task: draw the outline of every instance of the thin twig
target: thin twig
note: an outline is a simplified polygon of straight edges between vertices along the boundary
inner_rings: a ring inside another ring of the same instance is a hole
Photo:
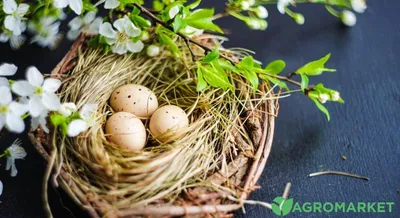
[[[355,174],[347,173],[348,172],[332,171],[321,171],[323,172],[318,172],[309,174],[308,176],[311,177],[322,175],[341,175],[355,178],[362,179],[368,181],[369,181],[369,178],[367,177]]]

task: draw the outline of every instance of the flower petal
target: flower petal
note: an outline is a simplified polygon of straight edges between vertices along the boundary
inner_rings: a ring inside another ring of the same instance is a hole
[[[61,106],[60,101],[58,97],[55,93],[48,92],[44,92],[42,98],[42,102],[43,104],[48,110],[55,111],[59,110]]]
[[[4,64],[0,65],[0,75],[3,76],[11,76],[15,75],[16,72],[18,68],[17,66],[13,64],[3,63]]]
[[[28,81],[31,85],[35,87],[39,87],[42,86],[44,80],[43,76],[37,68],[33,66],[32,66],[27,69],[27,74],[26,76]]]
[[[9,83],[8,79],[4,77],[0,77],[0,86],[4,86],[9,87]]]
[[[125,15],[125,17],[118,19],[113,23],[113,25],[118,31],[119,32],[124,32],[125,28],[129,23],[130,22],[129,17],[128,19]]]
[[[34,95],[32,96],[31,96],[28,104],[29,108],[29,112],[32,117],[37,117],[42,113],[45,108],[45,107],[42,102],[41,98],[38,96]]]
[[[173,7],[169,10],[168,14],[169,12],[169,16],[171,20],[172,19],[179,13],[179,9],[180,10],[178,5],[177,5]]]
[[[137,53],[143,50],[144,46],[144,45],[140,40],[136,42],[135,43],[130,41],[127,45],[127,49],[131,52],[133,53]]]
[[[81,120],[77,119],[79,120],[74,120],[68,124],[68,130],[67,135],[70,137],[75,137],[79,135],[81,133],[87,130],[87,126],[85,121]]]
[[[69,102],[67,103],[63,103],[61,106],[59,111],[58,112],[65,117],[69,117],[71,114],[76,112],[77,110],[77,105],[76,107],[75,103]]]
[[[17,115],[13,113],[8,113],[6,116],[6,126],[9,131],[16,133],[21,133],[23,132],[25,128],[25,124],[21,116]]]
[[[7,104],[11,103],[12,99],[12,95],[10,91],[9,87],[5,86],[0,86],[0,105],[9,105]]]
[[[92,35],[97,35],[99,32],[99,28],[101,24],[103,19],[99,17],[95,19],[89,26],[87,33],[91,34]]]
[[[120,4],[121,3],[117,0],[107,0],[105,3],[104,8],[107,9],[113,9],[117,8]]]
[[[88,119],[93,118],[98,108],[98,104],[87,104],[83,105],[83,106],[80,112],[80,114],[81,118],[85,120],[86,119]]]
[[[15,164],[15,160],[13,160],[13,164],[11,166],[11,177],[13,177],[17,176],[18,172],[18,171]]]
[[[21,30],[21,21],[10,15],[11,16],[7,16],[4,21],[4,25],[8,30],[12,31],[14,35],[21,35],[22,31]]]
[[[120,55],[124,54],[128,51],[127,50],[126,44],[118,43],[117,43],[113,45],[112,48],[112,52]]]
[[[68,23],[68,27],[69,26],[71,30],[79,30],[83,24],[82,19],[82,18],[78,16],[74,18]]]
[[[117,37],[117,33],[112,27],[110,23],[106,22],[100,25],[99,32],[100,34],[108,38],[116,39],[115,38]]]
[[[4,43],[8,41],[10,38],[10,36],[9,35],[5,33],[1,33],[0,36],[0,42]]]
[[[54,0],[53,3],[54,7],[59,8],[64,8],[68,6],[69,2],[69,0]]]
[[[27,12],[29,8],[29,5],[24,3],[23,3],[19,5],[17,9],[17,13],[20,18],[22,18]]]
[[[11,158],[7,158],[6,166],[6,170],[10,170],[11,169],[11,165],[15,163],[15,159]]]
[[[83,7],[83,3],[82,0],[69,0],[69,5],[72,10],[78,15],[80,15],[82,12]]]
[[[96,16],[96,12],[92,11],[90,11],[87,13],[86,14],[83,19],[84,24],[89,24],[93,22]]]
[[[34,92],[34,88],[28,81],[22,80],[24,81],[19,81],[15,82],[12,86],[12,91],[18,95],[23,97],[32,95]]]
[[[131,37],[135,37],[140,35],[141,34],[141,30],[138,28],[129,20],[129,21],[130,22],[126,23],[125,30],[127,35]]]
[[[3,184],[0,179],[0,197],[2,195],[3,191]]]
[[[14,0],[3,0],[3,10],[6,14],[10,14],[15,11],[16,11],[18,6],[17,5],[16,1]]]
[[[72,29],[68,31],[67,35],[67,39],[73,41],[78,37],[81,31],[79,30],[72,30]]]
[[[10,103],[9,108],[10,112],[18,116],[22,116],[23,115],[29,110],[27,106],[29,105],[25,105],[14,101]]]
[[[10,39],[10,45],[13,50],[16,50],[20,48],[24,43],[26,39],[26,37],[22,35],[16,36],[13,35]],[[24,31],[23,29],[22,31]]]
[[[53,93],[57,91],[61,85],[61,81],[57,79],[52,78],[48,78],[44,81],[43,85],[43,89],[48,92],[52,92]]]

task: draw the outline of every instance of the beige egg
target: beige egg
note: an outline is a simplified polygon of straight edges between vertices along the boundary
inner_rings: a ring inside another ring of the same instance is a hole
[[[146,119],[150,117],[154,113],[158,107],[158,102],[157,98],[153,92],[145,86],[132,84],[128,84],[120,87],[115,90],[112,94],[110,100],[110,104],[114,111],[119,112],[123,111],[125,112],[129,112],[135,115],[141,119]]]
[[[154,113],[151,118],[149,127],[152,135],[161,141],[166,142],[164,141],[174,140],[180,137],[183,129],[189,127],[189,120],[185,111],[181,108],[177,106],[172,105],[169,105],[158,108]],[[157,137],[165,133],[166,133],[167,137]]]
[[[107,121],[105,130],[107,135],[107,138],[122,149],[127,150],[135,151],[139,151],[145,146],[146,140],[146,130],[142,122],[139,118],[132,114],[127,112],[117,112],[110,117]]]

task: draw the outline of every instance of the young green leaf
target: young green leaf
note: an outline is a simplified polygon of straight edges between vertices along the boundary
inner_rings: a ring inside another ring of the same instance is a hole
[[[200,61],[204,63],[209,63],[218,59],[219,57],[219,51],[218,46],[217,48],[213,50],[214,51],[208,53],[208,54]]]
[[[159,39],[160,43],[161,43],[167,46],[169,50],[173,52],[175,56],[179,56],[180,55],[180,51],[178,47],[174,41],[167,35],[163,33],[159,33]]]
[[[201,68],[200,64],[199,66],[198,64],[197,75],[197,89],[196,87],[197,92],[200,92],[207,88],[207,82],[204,80],[203,75]]]
[[[303,66],[299,68],[296,72],[296,74],[305,74],[311,76],[316,76],[321,74],[326,71],[327,72],[335,72],[336,70],[337,69],[333,69],[325,68],[325,63],[329,60],[330,56],[330,53],[318,60],[310,62]]]
[[[186,8],[190,9],[191,10],[197,7],[198,7],[198,6],[201,2],[201,0],[198,0],[186,6]]]
[[[254,60],[252,56],[247,56],[243,58],[238,65],[239,65],[244,68],[249,70],[253,70],[252,69],[254,65]]]
[[[210,66],[201,66],[201,70],[203,74],[204,79],[208,82],[207,83],[214,87],[223,89],[232,88],[232,84],[229,81],[228,76],[225,71],[216,71],[215,68],[214,68]]]
[[[253,90],[255,92],[257,91],[259,83],[259,79],[257,75],[254,71],[244,70],[243,69],[242,73],[245,78],[252,84]]]
[[[276,85],[281,88],[284,89],[289,90],[289,89],[286,83],[280,80],[264,74],[259,74],[260,78],[266,81],[269,81],[275,85]]]
[[[219,64],[223,69],[231,71],[239,74],[240,72],[238,68],[232,65],[232,63],[226,60],[219,59],[218,62]]]
[[[164,4],[159,0],[154,0],[153,2],[153,6],[154,10],[158,11],[162,11],[164,8]]]
[[[222,29],[220,27],[213,23],[211,18],[203,18],[205,19],[190,20],[186,20],[187,24],[188,25],[195,28],[200,29],[206,30],[213,31],[220,33],[223,33]]]
[[[186,27],[186,23],[185,20],[183,20],[180,16],[176,16],[172,25],[173,29],[175,33],[179,32],[181,30]]]
[[[278,74],[285,68],[286,64],[283,60],[276,60],[272,62],[267,65],[265,69],[265,72],[276,75]]]
[[[303,90],[303,91],[308,87],[309,83],[309,78],[304,74],[300,74],[301,78],[301,90]]]
[[[315,98],[311,98],[314,102],[319,110],[325,114],[327,118],[328,121],[330,121],[330,116],[329,112],[325,106],[316,99]]]
[[[207,18],[211,18],[214,14],[214,9],[200,9],[194,12],[185,19],[189,20],[195,20]]]

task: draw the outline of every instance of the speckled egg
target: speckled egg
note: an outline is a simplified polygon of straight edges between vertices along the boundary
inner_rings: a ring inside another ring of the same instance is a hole
[[[189,120],[185,111],[181,108],[177,106],[172,105],[168,105],[158,108],[154,113],[150,120],[149,128],[154,137],[155,137],[161,141],[171,140],[175,140],[181,136],[177,130],[189,127]],[[167,138],[157,137],[169,131]]]
[[[139,118],[132,114],[127,112],[117,112],[110,117],[107,121],[105,130],[107,135],[107,138],[122,149],[127,150],[135,151],[139,151],[145,146],[146,140],[146,131],[144,126],[142,122]]]
[[[158,107],[158,101],[155,95],[151,90],[144,86],[140,85],[133,84],[129,84],[120,87],[115,90],[112,94],[110,100],[110,104],[114,111],[119,112],[123,111],[125,112],[129,112],[135,115],[141,119],[147,119],[155,112]]]

